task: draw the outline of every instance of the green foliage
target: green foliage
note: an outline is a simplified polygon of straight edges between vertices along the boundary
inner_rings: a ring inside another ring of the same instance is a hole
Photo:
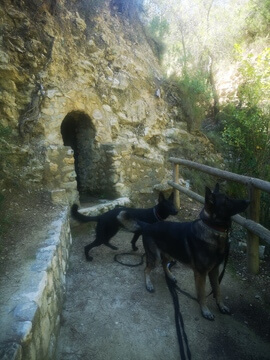
[[[158,40],[147,34],[148,40],[153,52],[160,62],[162,61],[164,53],[165,53],[166,49],[166,48],[165,44],[161,41]]]
[[[3,138],[1,139],[6,139],[6,140],[10,138],[12,131],[10,127],[7,127],[3,126],[0,122],[0,139]]]
[[[169,93],[173,93],[173,97],[175,101],[174,105],[179,107],[184,116],[185,122],[186,120],[188,126],[188,130],[191,131],[200,129],[201,123],[204,118],[206,113],[210,106],[211,96],[211,92],[208,84],[203,74],[198,72],[193,74],[190,71],[189,73],[185,72],[181,78],[176,76],[172,76],[168,79],[167,84],[167,90]]]
[[[225,143],[229,148],[233,160],[231,164],[233,171],[246,175],[265,178],[266,162],[269,158],[270,153],[268,128],[269,126],[269,120],[258,106],[254,106],[247,108],[239,108],[232,105],[227,105],[222,111],[224,127],[222,138]]]
[[[226,105],[221,112],[221,116],[224,126],[222,137],[224,142],[231,150],[232,158],[236,160],[233,165],[234,171],[252,176],[259,176],[269,180],[270,174],[267,165],[270,153],[269,135],[269,128],[270,122],[269,118],[270,72],[269,62],[270,58],[270,49],[265,49],[260,55],[255,58],[251,53],[248,57],[244,57],[239,46],[237,47],[238,57],[238,61],[240,61],[239,72],[242,78],[242,82],[238,88],[238,99],[236,104],[232,102]]]
[[[159,16],[155,16],[151,21],[149,25],[149,30],[152,35],[153,36],[158,39],[161,40],[163,40],[166,34],[167,35],[169,32],[169,24],[167,20],[165,19],[160,18]]]
[[[269,100],[270,92],[270,48],[266,48],[259,54],[255,56],[250,52],[245,58],[244,53],[240,45],[235,45],[236,60],[240,63],[238,70],[242,78],[242,82],[238,88],[238,96],[241,106],[254,106],[258,105],[262,107],[263,110],[265,110],[265,105],[261,103]]]
[[[251,41],[254,41],[256,37],[269,37],[270,11],[270,0],[250,0],[250,9],[249,14],[246,20],[247,31],[246,32]]]
[[[238,45],[237,50],[239,64],[239,72],[242,78],[242,81],[238,88],[238,98],[236,102],[232,101],[223,107],[220,116],[223,126],[222,139],[227,150],[226,154],[230,170],[237,173],[259,178],[270,181],[270,120],[269,116],[270,112],[269,102],[270,88],[270,49],[265,49],[260,55],[255,57],[251,53],[246,58]],[[263,194],[262,199],[262,222],[269,225],[269,216],[270,198],[269,194]]]
[[[166,19],[162,19],[158,16],[155,16],[151,21],[147,29],[146,30],[146,34],[148,38],[154,52],[158,59],[161,61],[166,49],[166,47],[164,41],[165,36],[169,33],[169,24]]]

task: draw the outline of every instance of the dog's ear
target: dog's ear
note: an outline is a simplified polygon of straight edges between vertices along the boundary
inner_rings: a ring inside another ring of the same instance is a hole
[[[158,202],[160,202],[164,201],[165,198],[163,193],[161,191],[159,194]]]
[[[213,198],[213,194],[211,190],[207,187],[205,187],[205,204],[212,204],[214,203]]]
[[[219,189],[220,189],[219,183],[216,183],[214,191],[214,193],[219,193]]]
[[[168,199],[169,201],[173,201],[174,199],[174,192],[172,192]]]

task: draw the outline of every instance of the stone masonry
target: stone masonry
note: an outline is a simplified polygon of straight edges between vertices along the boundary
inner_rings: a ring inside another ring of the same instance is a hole
[[[53,359],[57,337],[60,325],[60,315],[64,298],[65,290],[65,278],[68,262],[69,252],[71,241],[69,222],[68,209],[66,208],[50,226],[47,236],[37,253],[34,260],[28,264],[24,270],[24,276],[22,284],[4,304],[5,308],[1,308],[5,315],[1,315],[0,350],[0,356],[1,360],[23,360],[21,359],[42,360]]]
[[[57,1],[54,12],[48,7],[39,5],[39,1],[29,2],[7,0],[0,7],[0,15],[2,22],[2,36],[0,40],[0,113],[1,120],[0,135],[0,167],[4,170],[0,177],[0,184],[21,183],[27,186],[41,187],[52,192],[52,200],[71,203],[78,197],[77,191],[100,197],[129,196],[136,205],[145,200],[152,201],[154,197],[153,186],[171,179],[171,168],[167,161],[170,155],[198,160],[201,146],[204,153],[209,153],[210,146],[202,136],[189,134],[176,119],[163,97],[156,97],[156,90],[162,87],[163,77],[160,65],[150,46],[144,28],[139,20],[111,10],[112,1],[89,2],[87,9],[84,1]],[[195,150],[190,151],[188,145],[196,142]]]

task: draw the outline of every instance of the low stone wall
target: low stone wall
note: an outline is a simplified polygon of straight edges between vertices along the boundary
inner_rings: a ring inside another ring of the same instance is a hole
[[[70,231],[68,208],[66,208],[60,215],[50,226],[50,230],[44,243],[36,255],[36,258],[24,275],[25,280],[24,293],[17,294],[15,306],[12,305],[12,313],[6,315],[10,317],[8,329],[0,329],[6,333],[4,341],[1,340],[0,347],[0,356],[1,360],[42,360],[54,359],[57,337],[60,327],[60,316],[64,299],[66,278],[65,277],[68,264],[69,252],[70,246],[72,241]]]

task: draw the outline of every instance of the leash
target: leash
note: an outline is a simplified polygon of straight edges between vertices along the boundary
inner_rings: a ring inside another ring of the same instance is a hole
[[[165,274],[165,278],[170,292],[173,300],[175,313],[175,320],[177,336],[179,345],[180,355],[181,360],[191,359],[191,354],[188,342],[187,336],[185,331],[183,319],[182,315],[180,311],[179,301],[177,293],[177,288],[179,289],[176,285],[174,281],[173,281],[168,277],[166,273]]]
[[[188,296],[194,300],[198,300],[187,293],[183,291],[168,277],[165,272],[165,277],[167,285],[169,289],[173,299],[175,314],[175,319],[176,329],[178,340],[180,352],[181,360],[191,359],[191,355],[189,347],[188,342],[187,336],[184,328],[184,324],[182,316],[180,309],[177,291],[181,292]],[[114,260],[124,266],[133,267],[138,266],[143,264],[143,259],[145,254],[140,255],[132,253],[123,253],[114,255]],[[141,257],[140,261],[136,264],[132,264],[126,263],[118,259],[118,258],[122,256],[134,256]],[[176,263],[170,264],[170,267],[175,264]]]
[[[134,267],[142,265],[144,260],[143,259],[145,255],[146,254],[139,255],[141,254],[129,253],[120,253],[122,254],[117,254],[114,256],[114,260],[122,265],[130,267]],[[140,261],[134,264],[126,263],[120,260],[119,261],[119,257],[124,257],[122,256],[127,256],[140,257]]]

